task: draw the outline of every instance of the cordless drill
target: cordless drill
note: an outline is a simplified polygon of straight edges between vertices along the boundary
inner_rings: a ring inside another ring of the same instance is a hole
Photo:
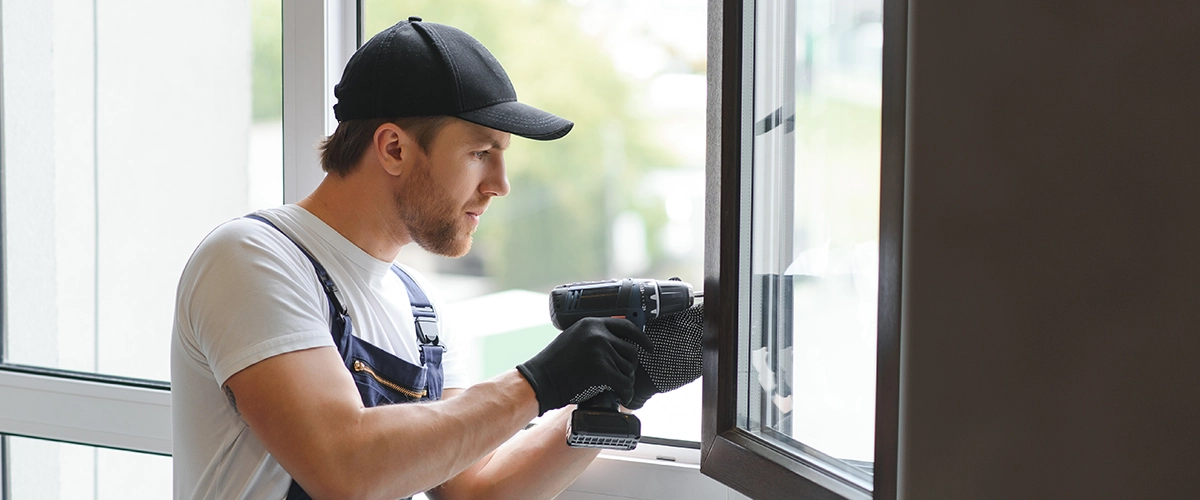
[[[624,317],[644,331],[648,321],[687,309],[693,305],[695,296],[691,285],[676,278],[665,280],[626,278],[617,280],[578,282],[556,286],[550,293],[549,304],[551,321],[558,330],[564,330],[584,317]],[[641,437],[641,423],[636,416],[619,412],[619,397],[611,391],[605,391],[580,404],[573,413],[568,426],[567,441],[570,446],[579,447],[630,450],[636,447]]]

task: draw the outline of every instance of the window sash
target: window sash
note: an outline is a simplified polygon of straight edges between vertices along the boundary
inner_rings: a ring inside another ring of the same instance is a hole
[[[703,391],[702,472],[741,492],[757,497],[802,496],[806,498],[895,498],[899,402],[900,267],[903,212],[904,114],[907,19],[907,0],[884,0],[884,24],[879,276],[874,482],[872,489],[864,488],[818,454],[786,449],[738,427],[739,390],[749,386],[749,373],[738,368],[750,365],[746,359],[739,360],[739,333],[749,331],[751,249],[749,240],[753,145],[755,0],[709,0],[709,140],[705,259],[705,297],[719,306],[706,310]]]

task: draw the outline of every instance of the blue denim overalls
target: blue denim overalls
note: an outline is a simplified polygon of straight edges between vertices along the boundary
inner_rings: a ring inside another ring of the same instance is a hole
[[[443,386],[442,354],[444,348],[439,344],[436,314],[430,301],[413,279],[394,263],[390,269],[405,283],[412,308],[417,338],[420,344],[421,366],[414,365],[387,352],[353,335],[350,317],[336,296],[337,288],[322,265],[305,249],[271,222],[260,216],[251,214],[245,217],[266,223],[292,241],[312,263],[329,302],[332,320],[331,333],[335,344],[356,384],[364,406],[371,407],[390,404],[437,400],[441,398]],[[286,500],[310,500],[310,496],[293,479]]]

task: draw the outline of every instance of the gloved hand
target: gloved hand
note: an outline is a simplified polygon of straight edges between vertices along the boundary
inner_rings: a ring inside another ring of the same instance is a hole
[[[562,332],[538,354],[516,368],[534,389],[539,405],[539,414],[570,404],[585,401],[606,390],[613,390],[622,402],[629,402],[633,396],[634,373],[637,365],[639,347],[653,351],[651,340],[631,322],[622,318],[584,318]]]
[[[677,313],[647,321],[646,333],[653,345],[653,350],[638,349],[639,364],[635,373],[634,396],[625,406],[630,409],[640,409],[653,394],[671,391],[697,379],[701,374],[703,323],[703,303]]]

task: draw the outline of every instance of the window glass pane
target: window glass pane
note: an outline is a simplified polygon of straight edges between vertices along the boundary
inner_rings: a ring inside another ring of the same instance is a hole
[[[180,271],[198,241],[220,222],[282,201],[281,64],[281,0],[170,2],[151,0],[3,0],[0,5],[2,124],[5,362],[153,379],[167,379],[174,293]]]
[[[26,438],[8,436],[8,458],[6,476],[11,495],[7,500],[56,500],[81,499],[144,500],[172,498],[172,463],[169,457]]]
[[[462,29],[479,39],[505,67],[522,101],[575,121],[575,128],[561,141],[537,142],[515,137],[506,158],[512,193],[492,202],[468,255],[457,260],[434,257],[411,245],[399,257],[427,274],[453,309],[448,316],[461,336],[470,338],[476,381],[509,369],[538,352],[557,333],[547,318],[547,294],[555,285],[584,280],[637,277],[666,279],[675,275],[701,288],[704,203],[706,4],[703,0],[550,0],[527,2],[504,0],[364,0],[364,38],[413,15]],[[645,436],[700,441],[700,385],[695,384],[654,398],[638,412]]]
[[[741,362],[749,374],[741,399],[740,425],[782,445],[820,457],[835,457],[857,466],[850,473],[868,480],[873,456],[878,257],[882,4],[879,0],[840,2],[829,0],[772,0],[757,2],[755,16],[753,181],[751,190],[750,319]]]

